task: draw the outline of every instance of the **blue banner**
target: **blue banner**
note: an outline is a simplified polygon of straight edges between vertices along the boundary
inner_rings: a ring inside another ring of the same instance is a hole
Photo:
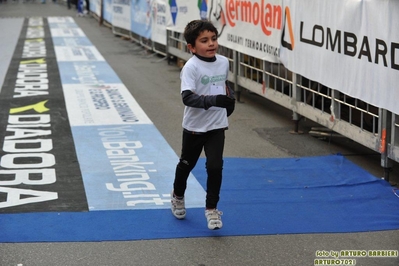
[[[151,25],[152,21],[151,12],[151,5],[149,1],[143,0],[136,0],[138,1],[134,1],[131,5],[131,31],[137,34],[142,37],[149,39],[151,38]]]

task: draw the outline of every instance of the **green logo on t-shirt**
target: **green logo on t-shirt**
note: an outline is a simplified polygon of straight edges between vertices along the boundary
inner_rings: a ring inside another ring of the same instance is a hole
[[[219,75],[210,77],[205,75],[201,79],[201,83],[204,85],[208,84],[209,82],[213,82],[224,81],[226,79],[225,75]]]
[[[209,77],[205,75],[205,77],[204,75],[201,79],[201,83],[205,85],[209,83],[210,79]]]

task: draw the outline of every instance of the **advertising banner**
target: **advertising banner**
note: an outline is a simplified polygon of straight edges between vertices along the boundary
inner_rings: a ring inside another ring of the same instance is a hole
[[[149,0],[135,0],[137,1],[132,1],[131,6],[131,31],[142,37],[149,39],[151,38],[151,4]]]
[[[94,11],[96,15],[100,17],[101,15],[101,8],[102,0],[95,0],[95,9]]]
[[[123,84],[108,84],[104,85],[92,84],[82,85],[84,84],[66,84],[62,87],[64,88],[64,94],[71,126],[100,125],[135,124],[150,124],[152,123]]]
[[[397,101],[399,94],[398,86],[399,80],[399,1],[354,1],[342,0],[326,1],[304,0],[300,1],[284,0],[284,6],[291,10],[291,22],[285,21],[280,56],[283,63],[288,69],[310,79],[376,106],[383,108],[398,114],[399,108]]]
[[[102,0],[90,0],[90,6],[89,4],[90,11],[94,13],[99,17],[101,16],[101,8]]]
[[[112,17],[113,12],[112,9],[113,5],[112,4],[112,0],[103,0],[103,16],[104,20],[111,24],[113,24]]]
[[[237,51],[265,60],[272,62],[279,62],[278,58],[283,22],[289,9],[285,10],[282,5],[282,0],[256,0],[248,1],[226,0],[221,1],[211,0],[207,0],[208,5],[207,9],[208,19],[218,28],[219,34],[219,44]],[[204,12],[204,6],[201,11]]]
[[[190,1],[184,0],[169,0],[169,6],[172,19],[173,26],[169,27],[174,31],[183,33],[185,26],[191,21],[195,19],[201,19],[199,6],[202,2],[206,3],[205,0],[188,0]]]
[[[282,0],[254,0],[248,1],[226,0],[194,0],[188,1],[170,0],[169,5],[173,26],[168,28],[174,31],[182,33],[187,23],[195,19],[206,19],[212,22],[218,30],[219,34],[219,44],[228,48],[262,59],[273,62],[279,62],[278,56],[282,31],[282,27],[287,11],[283,9]]]
[[[90,7],[89,5],[90,11],[95,12],[96,10],[96,4],[97,0],[90,0]]]
[[[167,44],[166,39],[166,32],[167,27],[173,26],[172,17],[170,10],[170,6],[167,0],[154,0],[152,3],[152,28],[151,37],[152,41],[165,45]]]
[[[131,31],[131,0],[113,0],[112,5],[112,14],[113,26],[127,30]]]
[[[86,196],[76,153],[70,125],[67,114],[55,52],[50,32],[51,29],[63,29],[65,26],[53,25],[50,30],[49,23],[53,22],[57,24],[62,21],[69,25],[71,19],[59,19],[35,17],[25,19],[19,37],[0,96],[0,191],[1,195],[0,206],[0,213],[59,211],[88,211]]]

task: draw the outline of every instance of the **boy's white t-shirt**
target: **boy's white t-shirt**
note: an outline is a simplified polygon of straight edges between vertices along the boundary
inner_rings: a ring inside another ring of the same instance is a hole
[[[200,95],[214,95],[221,94],[226,95],[225,81],[227,80],[229,68],[229,63],[226,57],[220,55],[216,55],[216,61],[212,62],[207,62],[200,59],[196,56],[191,57],[184,66],[180,74],[181,82],[181,91],[190,90],[194,93]],[[196,132],[206,132],[212,130],[228,127],[228,121],[226,108],[212,107],[207,110],[200,108],[185,106],[182,125],[184,129]]]

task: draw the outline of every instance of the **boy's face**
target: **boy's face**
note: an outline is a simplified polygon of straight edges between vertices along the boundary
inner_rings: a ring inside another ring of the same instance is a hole
[[[210,58],[214,57],[216,53],[218,48],[218,43],[216,33],[206,30],[202,32],[201,32],[197,38],[195,42],[195,46],[194,47],[190,44],[187,46],[193,54],[194,53],[195,53],[200,56]]]

